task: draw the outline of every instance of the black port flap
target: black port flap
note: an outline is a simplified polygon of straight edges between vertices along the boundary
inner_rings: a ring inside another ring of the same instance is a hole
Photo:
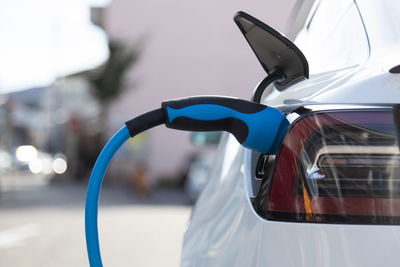
[[[302,52],[289,40],[277,31],[264,23],[244,12],[240,11],[234,15],[234,20],[245,37],[264,69],[268,75],[280,74],[284,76],[283,80],[280,80],[275,83],[276,88],[281,91],[294,84],[306,78],[308,78],[309,74],[308,62]]]

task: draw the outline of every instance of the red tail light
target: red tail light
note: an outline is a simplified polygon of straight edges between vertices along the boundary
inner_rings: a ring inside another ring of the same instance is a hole
[[[292,125],[285,137],[276,158],[276,164],[265,193],[267,200],[262,211],[268,219],[277,220],[308,222],[375,224],[400,224],[400,154],[397,137],[397,132],[391,108],[386,109],[340,111],[311,114],[300,119]]]

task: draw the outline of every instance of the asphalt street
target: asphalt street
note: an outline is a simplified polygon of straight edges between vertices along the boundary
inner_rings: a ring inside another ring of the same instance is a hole
[[[45,178],[32,176],[7,178],[1,176],[0,207],[0,266],[40,266],[45,267],[62,266],[88,266],[84,234],[84,202],[86,190],[86,185],[48,185]],[[191,211],[189,201],[182,192],[176,189],[156,190],[150,197],[145,199],[135,196],[131,189],[118,186],[104,186],[101,196],[99,218],[100,240],[104,266],[179,266],[182,239]]]

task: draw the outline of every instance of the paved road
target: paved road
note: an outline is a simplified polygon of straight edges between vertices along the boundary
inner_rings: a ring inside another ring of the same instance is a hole
[[[25,177],[4,187],[0,193],[0,266],[40,266],[44,267],[83,266],[88,266],[84,236],[84,211],[83,206],[86,186],[72,185],[47,185],[41,177]],[[141,199],[133,195],[131,191],[120,187],[110,186],[104,186],[102,194],[99,218],[100,236],[103,255],[103,263],[107,266],[178,266],[182,239],[191,210],[188,199],[180,192],[176,190],[158,190],[149,199]]]

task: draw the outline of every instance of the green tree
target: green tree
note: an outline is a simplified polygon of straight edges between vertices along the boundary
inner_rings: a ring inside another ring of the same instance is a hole
[[[110,103],[118,97],[123,91],[127,89],[126,76],[128,71],[137,61],[139,57],[139,50],[135,47],[129,47],[122,42],[115,40],[111,40],[109,43],[109,58],[104,64],[90,75],[90,82],[91,82],[94,95],[98,100],[102,106],[103,111],[107,111]]]
[[[83,165],[78,169],[73,170],[75,177],[86,177],[93,165],[105,142],[104,131],[108,125],[108,112],[110,104],[122,93],[132,85],[128,84],[127,77],[128,72],[138,60],[139,56],[139,52],[138,45],[132,46],[128,46],[121,41],[111,40],[109,43],[109,57],[103,65],[94,70],[87,72],[88,78],[91,85],[91,90],[93,95],[98,101],[101,106],[97,127],[100,131],[93,132],[84,130],[79,133],[79,144],[77,147],[77,152],[79,160]]]

